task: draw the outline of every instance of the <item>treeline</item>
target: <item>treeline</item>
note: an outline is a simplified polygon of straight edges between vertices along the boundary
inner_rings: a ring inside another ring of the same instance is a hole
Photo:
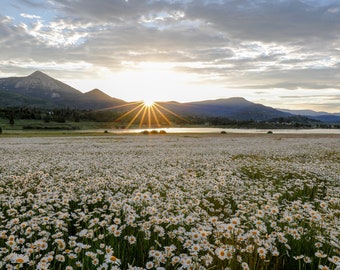
[[[53,122],[64,123],[67,121],[72,121],[76,122],[85,121],[110,122],[119,117],[119,113],[112,111],[96,111],[80,110],[65,108],[66,109],[61,109],[43,110],[35,108],[23,107],[25,108],[4,108],[0,109],[0,117],[3,118],[8,119],[9,124],[13,125],[16,119],[22,119],[41,120],[46,123]]]
[[[325,123],[321,121],[312,119],[304,116],[294,116],[275,118],[272,119],[259,121],[260,120],[237,120],[231,119],[224,117],[206,117],[186,116],[187,120],[192,124],[197,125],[213,126],[217,126],[233,128],[256,128],[260,129],[265,128],[269,128],[276,129],[283,128],[287,129],[292,128],[340,128],[340,124],[333,124]]]
[[[112,110],[80,110],[67,108],[46,110],[42,109],[27,107],[21,107],[17,108],[0,108],[0,118],[7,119],[9,124],[14,125],[16,119],[22,119],[41,120],[46,123],[53,122],[59,123],[88,121],[95,122],[116,122],[116,127],[123,127],[129,124],[133,119],[138,125],[142,121],[144,121],[142,124],[154,126],[158,125],[165,126],[169,125],[169,121],[173,125],[177,126],[186,125],[213,126],[217,126],[235,128],[269,128],[273,129],[278,128],[340,128],[340,124],[333,124],[333,125],[302,116],[298,116],[282,117],[264,121],[250,120],[239,120],[229,119],[225,117],[202,117],[190,115],[187,115],[183,117],[178,117],[173,114],[167,114],[165,118],[159,116],[157,120],[153,117],[146,117],[142,120],[142,114],[140,114],[138,118],[135,119],[136,114],[132,113],[125,116],[126,111]]]

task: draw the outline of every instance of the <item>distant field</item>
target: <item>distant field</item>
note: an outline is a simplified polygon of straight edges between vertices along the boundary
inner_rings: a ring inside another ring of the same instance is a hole
[[[64,123],[52,122],[46,123],[42,120],[17,119],[16,119],[14,124],[10,125],[8,120],[0,117],[0,126],[4,131],[8,130],[28,130],[32,129],[45,131],[43,130],[72,130],[89,129],[108,128],[112,128],[115,124],[112,122],[105,122],[85,121],[77,122],[71,121],[67,121]]]
[[[337,135],[220,134],[142,135],[79,136],[41,137],[37,134],[32,137],[13,136],[0,136],[0,269],[7,269],[163,269],[340,269],[340,149],[340,141]]]

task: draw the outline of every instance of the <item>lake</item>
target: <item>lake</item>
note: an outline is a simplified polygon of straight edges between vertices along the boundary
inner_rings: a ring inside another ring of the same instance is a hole
[[[250,133],[261,134],[266,133],[271,129],[248,129],[226,128],[210,128],[206,127],[200,128],[179,128],[176,127],[172,128],[165,128],[143,129],[121,129],[123,130],[116,129],[112,129],[107,132],[114,133],[140,133],[146,130],[150,131],[155,130],[159,131],[163,130],[167,133],[221,133],[223,130],[227,133]],[[276,134],[340,134],[340,129],[272,129],[271,131]],[[103,132],[105,130],[98,130]]]

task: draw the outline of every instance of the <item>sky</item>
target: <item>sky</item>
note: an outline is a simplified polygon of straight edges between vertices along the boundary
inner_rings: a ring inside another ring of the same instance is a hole
[[[243,97],[251,101],[278,108],[293,109],[312,109],[317,111],[340,112],[340,0],[141,0],[0,0],[0,77],[26,76],[35,71],[39,70],[84,92],[97,88],[113,97],[128,101],[145,100],[182,102],[235,97]]]

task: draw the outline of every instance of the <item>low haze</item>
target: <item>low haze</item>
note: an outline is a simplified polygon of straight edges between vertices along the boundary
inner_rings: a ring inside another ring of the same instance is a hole
[[[6,0],[1,2],[0,21],[0,77],[25,76],[36,70],[40,70],[84,92],[97,87],[111,96],[129,101],[146,99],[161,100],[191,101],[241,96],[251,101],[278,108],[295,109],[312,109],[317,111],[340,112],[340,1],[320,0],[280,1],[182,0],[80,0],[76,1],[64,0]]]

